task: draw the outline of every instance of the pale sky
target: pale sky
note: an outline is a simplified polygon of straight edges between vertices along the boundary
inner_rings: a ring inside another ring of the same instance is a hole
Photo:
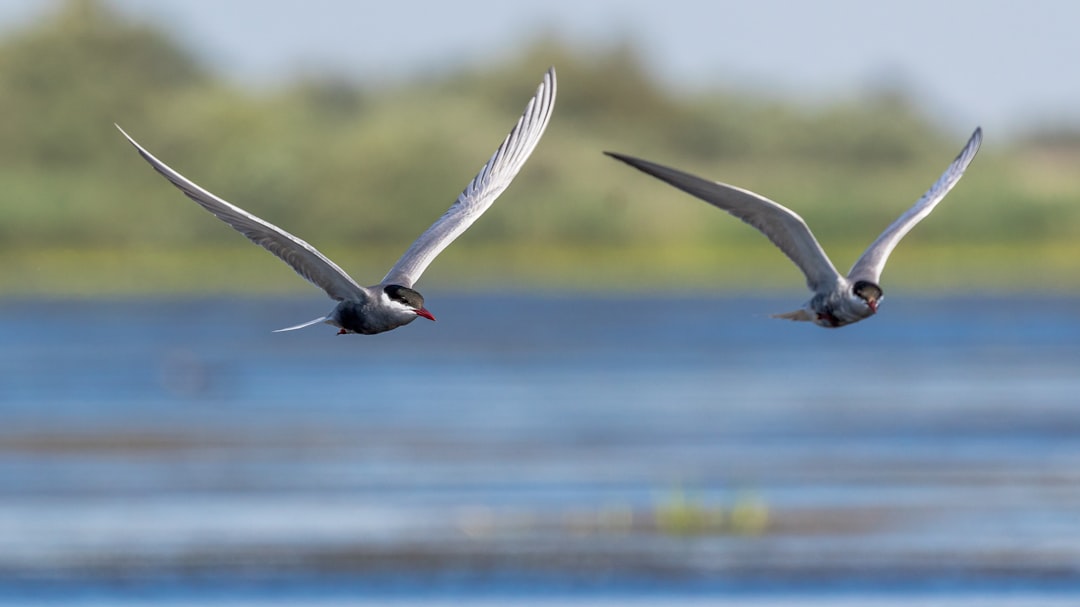
[[[165,25],[224,74],[252,84],[274,83],[307,68],[352,74],[363,80],[397,78],[467,61],[476,62],[515,52],[542,32],[553,32],[576,46],[600,45],[628,38],[639,40],[654,71],[673,87],[733,86],[803,96],[812,101],[854,94],[876,82],[900,79],[942,126],[964,135],[979,123],[992,135],[1061,119],[1080,125],[1080,3],[1064,0],[814,0],[760,0],[752,2],[690,0],[550,0],[523,3],[512,0],[414,0],[373,2],[341,0],[108,0],[124,12]],[[0,0],[0,23],[8,29],[50,8],[44,0]]]

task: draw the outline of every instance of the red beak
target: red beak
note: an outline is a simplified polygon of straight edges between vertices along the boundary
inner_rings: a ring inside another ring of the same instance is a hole
[[[434,316],[425,308],[421,308],[416,310],[416,314],[421,317],[425,318],[432,321],[436,320]]]
[[[867,302],[872,311],[872,312],[876,313],[878,305],[878,304],[877,300],[867,300]]]

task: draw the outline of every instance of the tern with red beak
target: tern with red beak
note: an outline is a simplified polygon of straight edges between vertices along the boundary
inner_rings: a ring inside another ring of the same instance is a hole
[[[435,257],[482,215],[509,185],[537,145],[551,117],[556,97],[556,74],[550,68],[517,123],[500,146],[446,212],[417,239],[377,285],[367,287],[361,286],[333,262],[305,241],[214,195],[183,176],[156,158],[121,129],[122,133],[148,163],[191,199],[254,242],[285,262],[304,278],[325,291],[338,305],[324,317],[277,331],[288,331],[322,323],[339,327],[339,333],[376,334],[405,325],[420,317],[434,321],[435,317],[424,307],[424,298],[412,287]]]
[[[884,295],[878,283],[888,257],[900,240],[917,224],[924,219],[957,183],[979,149],[982,137],[981,129],[977,127],[964,148],[938,180],[911,208],[895,221],[875,240],[855,263],[846,277],[840,275],[802,218],[794,212],[779,204],[755,193],[733,186],[700,178],[678,170],[640,159],[612,152],[606,154],[728,212],[759,230],[800,268],[806,277],[808,287],[814,294],[801,309],[774,317],[798,321],[810,321],[822,327],[835,328],[858,322],[875,314]]]

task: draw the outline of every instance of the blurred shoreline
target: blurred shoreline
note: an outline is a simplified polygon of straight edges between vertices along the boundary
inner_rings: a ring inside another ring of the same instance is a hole
[[[479,246],[460,241],[443,253],[418,284],[422,291],[464,292],[471,291],[646,293],[669,290],[737,295],[752,293],[802,293],[804,278],[783,254],[762,237],[750,241],[709,245],[661,245],[592,246],[516,244]],[[279,261],[244,241],[234,246],[207,246],[176,248],[52,248],[0,250],[0,298],[152,296],[157,295],[219,295],[300,296],[319,292]],[[888,296],[895,292],[934,295],[1037,292],[1040,296],[1069,295],[1080,292],[1080,242],[1035,244],[1023,247],[988,244],[931,245],[909,238],[893,254],[881,281]],[[323,251],[362,284],[375,284],[408,245],[358,248],[330,247]],[[862,251],[855,247],[829,248],[836,267],[844,271]]]

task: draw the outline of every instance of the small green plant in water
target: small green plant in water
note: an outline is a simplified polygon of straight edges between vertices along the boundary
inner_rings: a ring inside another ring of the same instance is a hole
[[[719,506],[705,503],[698,497],[688,492],[683,487],[676,487],[655,507],[654,516],[657,531],[672,535],[689,536],[724,533],[746,535],[757,535],[762,533],[768,528],[770,517],[769,509],[763,500],[755,493],[743,492],[737,495],[734,503],[725,516],[725,509]]]
[[[768,507],[758,494],[748,492],[741,492],[736,498],[730,514],[730,532],[746,535],[759,535],[767,529],[770,521],[770,515]]]
[[[724,527],[724,513],[722,508],[704,504],[700,499],[690,495],[681,487],[676,487],[655,510],[654,514],[657,529],[663,533],[686,536],[722,532]]]

